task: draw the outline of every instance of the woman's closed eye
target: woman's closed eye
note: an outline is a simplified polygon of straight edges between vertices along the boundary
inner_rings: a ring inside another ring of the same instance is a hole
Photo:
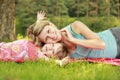
[[[50,32],[49,28],[47,31],[48,35]],[[48,38],[49,37],[46,37],[45,42],[47,42]]]
[[[48,28],[47,33],[51,33],[52,31],[53,30],[49,29]]]
[[[48,28],[47,32],[50,33],[50,30]]]

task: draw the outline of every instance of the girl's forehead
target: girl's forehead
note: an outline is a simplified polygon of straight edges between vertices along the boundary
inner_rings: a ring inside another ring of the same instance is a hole
[[[54,43],[54,45],[63,45],[60,43]]]

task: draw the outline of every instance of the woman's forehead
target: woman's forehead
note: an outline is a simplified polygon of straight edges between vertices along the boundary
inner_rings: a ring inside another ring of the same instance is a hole
[[[55,28],[50,25],[46,25],[41,32],[46,31],[50,29]]]

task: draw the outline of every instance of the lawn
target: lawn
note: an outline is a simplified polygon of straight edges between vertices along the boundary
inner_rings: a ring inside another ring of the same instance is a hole
[[[31,62],[28,61],[23,63],[7,62],[0,62],[0,80],[120,80],[120,67],[116,66],[114,66],[106,64],[96,64],[85,62],[76,62],[69,64],[68,65],[64,67],[59,67],[58,64],[57,66],[53,60],[48,62],[46,62],[42,60],[41,61]]]

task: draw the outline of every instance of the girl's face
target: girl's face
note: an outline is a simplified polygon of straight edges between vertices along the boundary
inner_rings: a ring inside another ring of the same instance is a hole
[[[60,31],[56,28],[57,27],[52,24],[50,24],[44,27],[44,28],[38,36],[38,38],[39,38],[41,42],[48,43],[55,43],[61,40],[61,35]]]
[[[63,51],[62,47],[63,48],[61,43],[55,43],[53,44],[45,44],[42,48],[42,52],[46,52],[46,54],[48,57],[55,58],[60,58],[62,55],[62,49]]]

